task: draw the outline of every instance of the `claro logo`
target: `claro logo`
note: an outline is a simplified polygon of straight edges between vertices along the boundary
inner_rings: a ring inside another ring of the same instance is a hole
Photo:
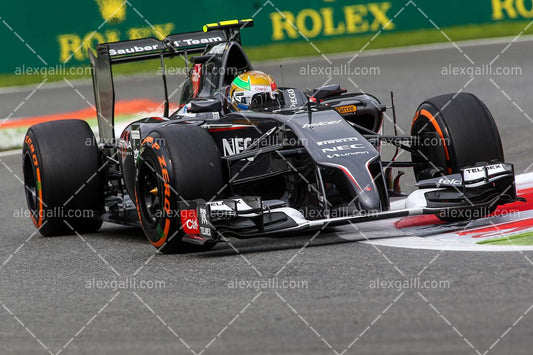
[[[182,227],[185,234],[200,234],[198,219],[196,210],[182,210],[184,211],[180,211],[180,216],[182,224]]]

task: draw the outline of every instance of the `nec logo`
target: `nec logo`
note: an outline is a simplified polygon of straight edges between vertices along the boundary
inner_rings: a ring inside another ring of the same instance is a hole
[[[331,147],[327,148],[323,148],[322,151],[323,153],[334,152],[352,150],[361,149],[365,149],[364,145],[360,143],[354,143],[352,144],[348,144]]]
[[[223,152],[224,156],[234,155],[242,152],[252,144],[252,138],[248,137],[244,138],[245,137],[238,137],[236,138],[223,138],[222,142],[223,148]]]

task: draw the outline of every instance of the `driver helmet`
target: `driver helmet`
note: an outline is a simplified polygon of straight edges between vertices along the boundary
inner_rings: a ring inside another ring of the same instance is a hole
[[[276,84],[271,76],[261,71],[248,71],[239,75],[232,81],[228,95],[230,110],[235,111],[248,110],[252,101],[253,96],[257,94],[269,94],[270,98],[274,100],[277,97],[278,91]]]

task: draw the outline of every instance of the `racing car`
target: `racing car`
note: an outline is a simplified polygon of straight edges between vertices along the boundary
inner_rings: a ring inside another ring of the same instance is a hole
[[[23,168],[26,199],[35,225],[43,236],[96,232],[104,222],[141,226],[150,243],[164,254],[208,249],[231,238],[281,237],[344,224],[431,213],[446,221],[458,221],[487,216],[498,206],[520,200],[516,192],[513,165],[505,162],[501,139],[493,117],[484,103],[470,93],[445,94],[425,100],[415,112],[409,135],[397,135],[395,110],[368,93],[349,93],[339,85],[328,85],[305,91],[292,87],[277,87],[274,82],[248,96],[245,91],[233,90],[232,85],[251,86],[250,75],[257,75],[241,44],[240,30],[253,25],[253,20],[234,20],[204,25],[203,31],[173,34],[162,40],[148,38],[100,44],[90,53],[98,126],[98,139],[84,120],[61,120],[37,124],[28,129],[23,146]],[[143,117],[127,126],[119,136],[115,136],[114,115],[115,94],[112,66],[150,59],[160,61],[164,89],[163,114],[159,117]],[[180,97],[179,109],[170,110],[165,65],[167,58],[185,57],[188,75]],[[407,196],[400,207],[391,208],[391,201],[402,195],[399,186],[400,173],[394,178],[393,169],[413,168],[417,190]],[[395,135],[383,135],[384,116],[392,109]],[[383,143],[391,145],[397,150],[392,159],[386,160],[381,155]],[[411,157],[407,162],[397,159],[402,149]]]

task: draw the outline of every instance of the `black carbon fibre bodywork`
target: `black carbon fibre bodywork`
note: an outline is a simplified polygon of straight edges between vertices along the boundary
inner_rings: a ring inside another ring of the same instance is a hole
[[[438,214],[453,210],[491,209],[495,205],[517,201],[512,165],[486,161],[466,174],[479,175],[474,187],[464,175],[447,176],[426,158],[417,156],[415,136],[382,135],[384,113],[387,109],[375,96],[363,93],[348,93],[338,85],[328,85],[306,92],[290,87],[279,87],[277,97],[253,96],[249,111],[231,112],[227,100],[228,86],[237,75],[253,68],[240,44],[238,28],[232,26],[209,33],[196,32],[169,36],[166,40],[147,39],[98,45],[98,56],[91,52],[93,79],[98,115],[102,156],[109,162],[106,171],[106,213],[101,219],[122,224],[139,224],[135,201],[136,179],[144,140],[149,137],[151,146],[167,144],[165,140],[154,142],[153,131],[164,132],[166,127],[175,125],[200,127],[209,133],[219,153],[224,185],[216,199],[193,199],[179,202],[180,208],[193,212],[200,232],[181,236],[184,241],[195,245],[220,241],[222,233],[243,238],[265,235],[280,235],[338,224],[405,216],[412,214]],[[115,97],[111,66],[118,63],[149,59],[160,59],[163,67],[164,58],[191,54],[189,76],[181,92],[179,109],[171,113],[165,96],[165,111],[162,117],[142,118],[127,126],[116,140],[113,129]],[[391,172],[392,167],[412,167],[423,171],[432,177],[442,175],[451,185],[438,180],[419,181],[423,193],[410,201],[411,207],[394,211],[390,207],[390,194],[398,195],[397,180],[393,180]],[[385,142],[408,151],[418,159],[408,162],[381,162],[381,144]]]

